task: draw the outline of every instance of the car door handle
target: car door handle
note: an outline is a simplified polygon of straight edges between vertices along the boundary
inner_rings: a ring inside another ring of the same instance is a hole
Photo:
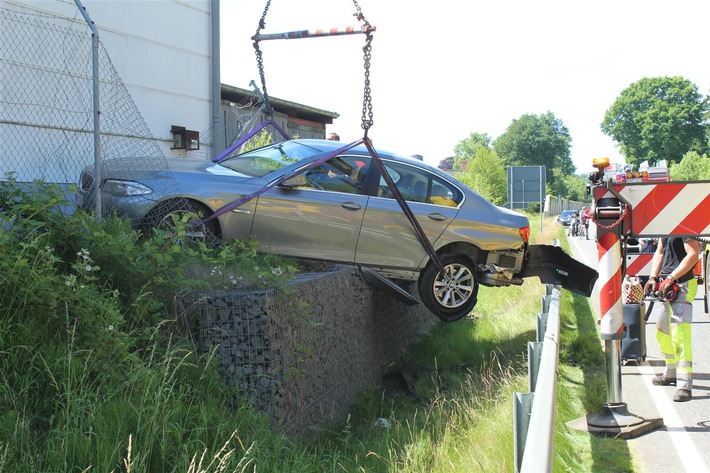
[[[361,205],[355,202],[345,202],[341,204],[342,207],[348,210],[353,210],[353,211],[362,209]]]
[[[428,216],[429,218],[436,221],[442,221],[447,220],[447,217],[444,215],[440,213],[436,212],[428,214]]]

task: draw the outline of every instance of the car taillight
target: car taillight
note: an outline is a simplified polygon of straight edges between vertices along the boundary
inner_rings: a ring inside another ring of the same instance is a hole
[[[524,226],[526,227],[521,227],[519,230],[519,234],[526,244],[527,243],[529,242],[530,231],[530,227],[528,226]]]

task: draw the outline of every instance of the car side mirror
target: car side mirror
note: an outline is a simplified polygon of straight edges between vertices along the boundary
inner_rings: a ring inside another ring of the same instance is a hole
[[[299,187],[308,186],[308,182],[304,174],[299,174],[286,180],[279,185],[282,187],[291,188],[295,188]]]

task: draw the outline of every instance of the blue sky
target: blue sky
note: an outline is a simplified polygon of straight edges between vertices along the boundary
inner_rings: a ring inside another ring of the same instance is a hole
[[[514,120],[525,114],[553,113],[567,126],[572,137],[572,158],[579,173],[591,170],[591,159],[602,155],[621,162],[615,143],[599,130],[605,112],[624,89],[643,77],[682,76],[695,83],[702,94],[710,95],[710,66],[707,33],[710,3],[705,0],[660,1],[656,0],[601,0],[583,3],[566,0],[523,1],[397,0],[357,0],[365,16],[375,28],[370,75],[373,103],[374,124],[368,134],[376,146],[408,155],[421,154],[431,165],[452,154],[454,146],[473,132],[499,137]],[[327,131],[337,131],[345,142],[362,138],[361,120],[364,77],[362,53],[364,35],[261,42],[269,95],[341,114]],[[266,0],[221,0],[222,47],[222,82],[247,89],[251,80],[260,83],[251,37],[256,31]],[[263,33],[357,25],[351,0],[272,0]]]

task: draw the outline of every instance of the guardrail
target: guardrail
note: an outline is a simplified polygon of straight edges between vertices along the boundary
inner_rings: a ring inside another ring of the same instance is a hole
[[[556,395],[559,357],[560,313],[561,286],[546,285],[546,295],[542,297],[542,312],[537,315],[537,342],[528,342],[528,353],[529,393],[514,393],[513,409],[514,419],[514,441],[515,471],[521,473],[529,473],[552,472]]]

